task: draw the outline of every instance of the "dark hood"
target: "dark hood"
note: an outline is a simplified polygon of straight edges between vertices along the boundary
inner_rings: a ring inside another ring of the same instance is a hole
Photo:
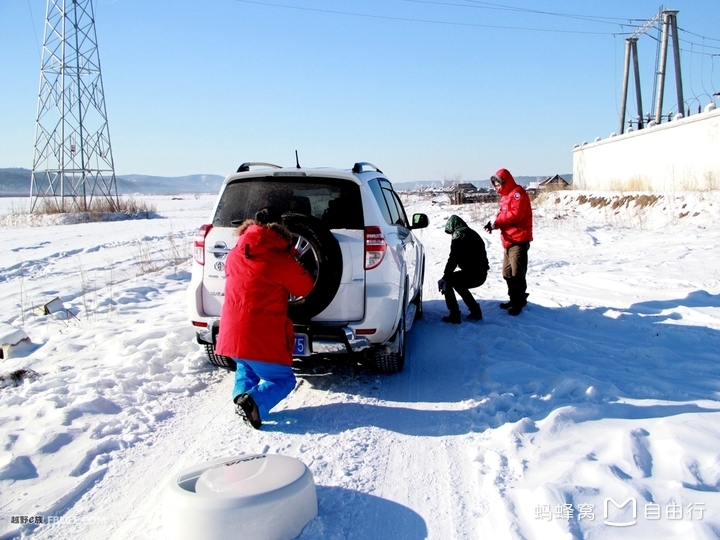
[[[448,220],[445,227],[445,231],[447,234],[451,234],[453,239],[458,239],[463,237],[465,232],[469,229],[468,225],[464,221],[463,219],[456,215],[451,215]]]

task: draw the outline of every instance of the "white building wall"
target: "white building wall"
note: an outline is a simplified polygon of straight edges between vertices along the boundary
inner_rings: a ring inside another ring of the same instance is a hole
[[[720,189],[720,108],[681,119],[579,146],[573,149],[573,185],[575,189],[594,190],[672,191]]]

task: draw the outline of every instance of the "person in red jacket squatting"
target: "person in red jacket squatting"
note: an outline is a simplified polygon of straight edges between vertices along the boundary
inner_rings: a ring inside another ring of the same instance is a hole
[[[235,247],[229,252],[225,268],[226,277],[224,302],[221,313],[221,322],[216,347],[216,353],[233,358],[237,365],[233,395],[236,411],[248,423],[257,430],[262,426],[262,418],[294,389],[296,380],[291,367],[294,344],[293,323],[287,316],[289,295],[305,296],[313,289],[315,280],[294,257],[294,250],[291,246],[291,234],[282,223],[282,215],[277,209],[270,207],[261,210],[252,218],[242,223],[237,232],[239,237]]]
[[[503,276],[507,284],[510,301],[499,305],[503,309],[507,309],[510,315],[518,315],[526,305],[528,296],[526,278],[528,262],[528,252],[532,239],[532,210],[529,196],[523,187],[517,185],[511,173],[505,169],[500,169],[491,178],[491,182],[501,197],[499,211],[493,223],[488,222],[483,229],[490,233],[494,229],[499,229],[501,233],[501,239],[504,250],[503,265]]]

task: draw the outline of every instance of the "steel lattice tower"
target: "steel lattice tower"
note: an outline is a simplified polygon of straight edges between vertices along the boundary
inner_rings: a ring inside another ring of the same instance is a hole
[[[62,211],[90,209],[93,198],[103,197],[114,209],[118,206],[117,188],[110,140],[92,0],[47,0],[46,17],[42,57],[31,187],[32,211],[40,198],[53,198],[55,206]]]

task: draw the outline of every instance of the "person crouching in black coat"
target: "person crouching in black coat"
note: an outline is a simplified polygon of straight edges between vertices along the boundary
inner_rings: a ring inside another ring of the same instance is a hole
[[[444,293],[446,304],[450,312],[448,316],[442,317],[443,322],[457,324],[461,323],[460,309],[454,291],[458,293],[470,310],[469,319],[476,320],[482,320],[482,312],[479,304],[474,298],[469,289],[478,287],[485,283],[489,267],[485,246],[484,242],[477,232],[472,229],[457,215],[452,215],[448,220],[444,231],[452,236],[450,251],[442,279],[438,283],[440,292]]]

